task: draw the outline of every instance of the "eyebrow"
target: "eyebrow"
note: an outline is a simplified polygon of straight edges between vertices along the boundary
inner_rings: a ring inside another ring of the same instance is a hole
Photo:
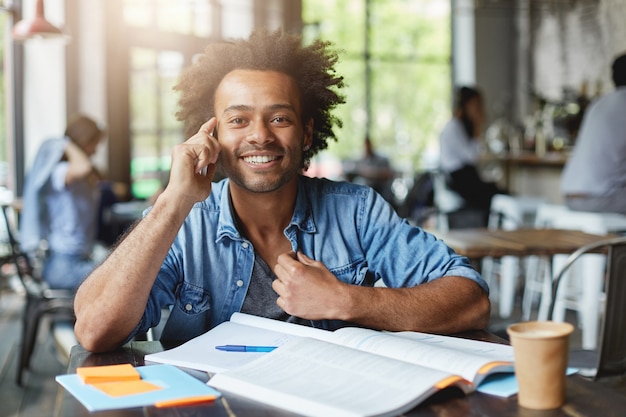
[[[288,103],[277,103],[266,107],[267,110],[279,110],[284,109],[296,112],[296,110],[294,106]],[[231,105],[224,110],[223,114],[234,111],[250,111],[254,110],[254,106],[244,105]]]

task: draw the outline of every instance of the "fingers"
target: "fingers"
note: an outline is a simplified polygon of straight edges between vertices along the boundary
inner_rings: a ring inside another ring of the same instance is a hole
[[[307,265],[313,265],[318,262],[314,260],[305,255],[303,252],[299,251],[296,253],[291,251],[286,253],[282,254],[277,258],[277,262],[285,267],[294,266],[300,263]]]
[[[326,318],[333,316],[337,306],[342,302],[337,300],[339,280],[320,262],[314,260],[300,252],[296,253],[290,252],[279,255],[274,272],[278,278],[272,282],[272,287],[278,295],[277,302],[278,306],[289,314],[306,319],[314,320]]]
[[[213,136],[213,132],[217,125],[217,121],[216,117],[212,117],[207,121],[200,127],[199,132],[201,132],[207,135],[212,137]]]
[[[286,294],[287,291],[283,282],[279,279],[275,279],[274,281],[273,279],[271,286],[274,291],[279,295],[279,299]],[[282,300],[280,301],[285,301],[283,300]]]
[[[214,116],[200,127],[197,133],[186,141],[186,144],[193,145],[203,145],[200,147],[195,149],[196,157],[194,169],[196,173],[204,175],[212,174],[214,170],[209,168],[209,165],[213,165],[217,162],[221,148],[221,146],[215,137],[213,133],[217,126],[217,119]]]
[[[299,251],[298,251],[296,257],[297,255],[297,260],[306,265],[312,266],[316,264],[318,262],[314,260],[305,255],[303,252]]]
[[[316,270],[319,270],[322,265],[319,262],[312,259],[298,251],[298,253],[290,252],[279,255],[274,271],[278,279],[273,282],[278,282],[279,288],[285,290],[291,285],[300,281],[304,277]],[[314,267],[313,269],[309,267]]]
[[[297,255],[293,251],[289,251],[291,252],[284,253],[278,256],[277,261],[275,268],[275,273],[279,279],[284,278],[291,276],[295,276],[302,272],[297,271],[302,268],[302,262],[297,259]]]

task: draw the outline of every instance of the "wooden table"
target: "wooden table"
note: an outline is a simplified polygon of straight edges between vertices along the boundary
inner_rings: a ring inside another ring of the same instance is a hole
[[[471,416],[494,417],[520,416],[529,417],[564,417],[568,416],[587,417],[621,417],[626,409],[626,393],[620,394],[606,386],[591,382],[579,376],[569,376],[567,382],[567,402],[562,408],[545,412],[535,412],[519,408],[517,404],[517,397],[502,398],[476,392],[461,397],[452,392],[446,392],[404,415],[408,417],[467,417]],[[149,416],[154,417],[177,416],[210,416],[239,417],[250,416],[293,417],[295,414],[278,409],[230,394],[224,394],[220,401],[210,404],[182,407],[159,409],[151,407],[104,411],[94,414],[101,417],[122,417]],[[89,353],[79,346],[72,348],[68,373],[74,373],[77,367],[129,363],[138,366],[144,365],[144,355],[164,349],[159,342],[135,342],[110,353],[97,354]],[[60,387],[58,405],[54,415],[60,417],[70,417],[89,416],[88,411],[70,394]],[[465,332],[457,336],[478,340],[502,342],[498,337],[484,331]]]
[[[485,257],[499,258],[511,256],[520,258],[533,255],[544,257],[548,263],[548,270],[553,271],[553,256],[560,254],[570,254],[582,246],[617,235],[601,235],[591,234],[576,230],[546,229],[493,230],[485,228],[478,229],[456,229],[445,232],[434,231],[433,233],[459,254],[468,257],[477,269],[481,269],[480,261]],[[589,279],[583,281],[583,288],[581,305],[585,306],[584,316],[597,314],[598,302],[601,292],[601,284],[599,280]],[[516,288],[516,276],[509,273],[513,278],[500,280],[499,309],[501,317],[510,317],[512,311]],[[592,346],[597,334],[597,325],[586,325],[585,346]],[[509,271],[518,267],[513,261],[508,260]],[[540,317],[547,313],[547,308],[540,308]],[[489,273],[483,268],[482,272],[488,277]]]
[[[534,255],[541,255],[550,256],[558,254],[568,254],[573,252],[581,246],[603,239],[616,236],[612,235],[596,235],[575,230],[543,229],[492,230],[485,228],[476,229],[456,229],[445,232],[433,231],[434,235],[441,239],[456,252],[473,260],[479,260],[485,257],[499,258],[505,256],[515,256],[520,257]]]

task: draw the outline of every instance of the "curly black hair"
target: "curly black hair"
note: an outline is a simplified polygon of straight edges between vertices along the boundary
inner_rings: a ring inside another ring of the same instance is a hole
[[[203,123],[215,115],[214,104],[215,91],[224,77],[234,69],[264,70],[281,72],[288,75],[294,79],[300,91],[301,99],[303,124],[313,118],[313,139],[311,147],[304,152],[303,161],[305,169],[311,157],[320,151],[327,148],[329,139],[337,140],[333,126],[342,127],[342,121],[330,113],[336,106],[345,102],[345,97],[338,92],[344,85],[343,77],[337,75],[334,67],[338,60],[338,55],[329,42],[317,40],[308,46],[303,46],[301,37],[278,30],[271,32],[265,29],[256,29],[249,38],[209,44],[194,63],[182,72],[180,80],[174,89],[181,92],[178,111],[175,116],[185,123],[185,137],[189,137],[196,133]]]

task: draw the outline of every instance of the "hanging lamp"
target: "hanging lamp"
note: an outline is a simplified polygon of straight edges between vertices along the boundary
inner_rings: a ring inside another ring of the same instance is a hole
[[[13,28],[13,39],[17,41],[23,41],[31,39],[41,38],[45,39],[60,38],[66,37],[62,30],[58,28],[45,19],[44,6],[43,0],[36,0],[36,10],[34,18],[28,20],[24,19],[16,23]]]

